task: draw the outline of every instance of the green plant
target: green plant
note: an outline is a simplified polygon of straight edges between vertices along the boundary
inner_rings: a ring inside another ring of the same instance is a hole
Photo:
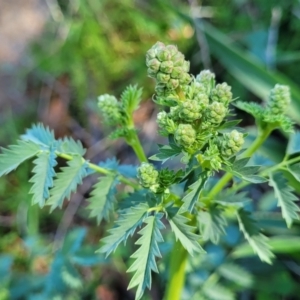
[[[98,106],[105,122],[116,130],[110,135],[114,138],[123,138],[132,148],[141,162],[137,172],[137,180],[132,175],[132,166],[119,166],[115,161],[96,164],[90,162],[84,158],[85,151],[80,142],[75,142],[72,138],[56,139],[52,131],[40,124],[28,129],[16,144],[2,150],[0,157],[0,176],[8,174],[26,160],[35,157],[31,191],[33,205],[50,206],[51,211],[63,204],[77,188],[84,178],[94,173],[101,174],[90,195],[88,208],[91,217],[96,217],[98,223],[104,220],[109,221],[112,215],[118,216],[107,236],[103,238],[99,252],[108,255],[115,251],[117,247],[137,231],[140,236],[136,243],[138,249],[131,256],[134,260],[127,271],[134,274],[128,288],[137,287],[136,299],[141,299],[146,288],[151,288],[151,271],[158,272],[156,258],[162,257],[159,246],[169,234],[165,232],[165,227],[171,228],[173,248],[170,256],[168,280],[165,295],[166,300],[180,299],[185,277],[186,262],[190,256],[205,256],[203,246],[208,241],[217,244],[223,235],[228,221],[236,220],[240,230],[251,247],[261,260],[270,264],[274,257],[266,237],[247,208],[250,199],[244,189],[251,184],[269,184],[273,189],[284,219],[289,228],[298,217],[299,207],[294,203],[297,199],[282,172],[288,172],[300,182],[300,133],[293,133],[293,123],[285,114],[290,102],[289,88],[278,84],[271,90],[269,100],[264,106],[253,103],[235,102],[230,87],[226,83],[216,84],[214,74],[206,69],[194,78],[189,73],[189,64],[175,46],[158,42],[147,52],[146,61],[149,76],[156,80],[155,95],[152,99],[163,108],[157,118],[160,134],[168,138],[168,144],[159,146],[159,151],[150,160],[165,163],[171,159],[177,159],[178,167],[176,171],[169,167],[159,169],[149,163],[138,138],[132,115],[141,102],[142,90],[135,86],[130,86],[124,91],[119,100],[110,95],[99,96]],[[249,161],[275,128],[291,134],[284,159],[279,163],[266,166],[252,165]],[[234,273],[245,272],[231,262],[217,269],[201,287],[197,299],[217,299],[217,293],[226,295],[226,299],[233,299],[233,295],[219,284],[220,275],[234,279]],[[228,119],[233,116],[231,104],[253,115],[258,129],[257,137],[247,148],[243,148],[247,134],[238,127],[240,120]],[[115,199],[118,184],[127,185],[132,191]],[[55,168],[59,157],[68,161],[58,174]],[[180,192],[175,192],[174,187],[178,188]],[[219,178],[221,172],[226,173]]]

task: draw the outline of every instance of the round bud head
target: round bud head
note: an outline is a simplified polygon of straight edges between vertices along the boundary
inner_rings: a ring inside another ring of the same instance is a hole
[[[147,66],[150,70],[154,72],[158,72],[160,68],[161,63],[160,62],[160,61],[154,58],[155,59],[152,59],[148,61],[147,62]]]
[[[156,77],[158,82],[160,83],[167,84],[170,78],[170,75],[162,72],[158,72]]]
[[[169,118],[170,118],[174,121],[176,122],[177,121],[181,118],[179,116],[180,110],[180,106],[173,106],[175,107],[171,107],[170,110],[169,115],[168,113]]]
[[[159,49],[164,49],[165,47],[165,46],[162,42],[158,42],[152,46],[146,53],[146,65],[148,61],[153,59],[156,58],[157,53]]]
[[[164,73],[171,73],[173,69],[173,62],[171,61],[163,61],[160,65],[160,71]]]
[[[268,107],[274,115],[275,114],[281,114],[285,113],[291,101],[291,99],[290,90],[288,86],[276,84],[274,88],[270,91],[270,98],[268,103]]]
[[[177,66],[178,67],[173,67],[171,74],[171,78],[178,79],[179,79],[182,73],[183,73],[183,69],[182,68]]]
[[[153,186],[157,185],[158,177],[158,171],[156,170],[155,169],[153,165],[148,163],[142,163],[137,172],[137,176],[141,185],[146,188],[150,188]]]
[[[204,94],[206,93],[206,89],[205,85],[196,81],[195,80],[192,84],[194,89],[194,94],[198,94],[199,93]]]
[[[190,62],[188,61],[184,61],[182,67],[184,72],[189,72],[190,70]]]
[[[167,48],[165,47],[163,48],[161,48],[157,50],[157,52],[156,56],[161,62],[165,61],[169,61],[171,58],[171,54]]]
[[[179,81],[180,80],[176,79],[171,78],[166,85],[168,89],[172,90],[176,89],[179,85]]]
[[[168,187],[174,183],[175,176],[174,175],[174,171],[167,169],[161,169],[159,173],[159,177],[158,182],[159,180],[159,185],[165,188]]]
[[[192,146],[196,139],[196,132],[190,124],[179,124],[179,125],[175,133],[175,139],[178,145],[183,147],[184,148],[188,148],[191,146]]]
[[[214,86],[215,82],[215,74],[213,73],[209,70],[204,70],[200,72],[198,76],[197,74],[196,81],[200,83],[202,83],[205,87],[207,95],[208,93],[209,95],[211,90]]]
[[[194,99],[198,102],[201,108],[203,109],[207,107],[208,107],[209,103],[209,97],[204,93],[199,93],[197,94],[196,94]]]
[[[221,123],[226,115],[227,111],[227,110],[223,103],[218,102],[214,102],[208,106],[205,112],[206,121],[212,124],[217,124]]]
[[[187,100],[180,105],[179,115],[181,119],[187,122],[192,122],[196,120],[201,118],[201,107],[197,101],[195,100]]]
[[[178,51],[171,59],[174,65],[174,66],[178,66],[182,67],[185,61],[184,59],[184,55],[180,52]]]
[[[169,52],[171,55],[171,57],[175,56],[178,52],[178,50],[176,46],[172,45],[167,45],[166,48]]]
[[[185,85],[189,84],[190,83],[192,79],[190,75],[187,73],[182,73],[179,79],[180,84]]]
[[[220,102],[226,105],[227,106],[232,99],[232,95],[231,88],[227,83],[223,83],[221,84],[217,84],[215,88],[211,91],[211,99],[214,101]]]
[[[165,111],[162,111],[157,114],[157,119],[156,121],[158,125],[160,128],[164,128],[165,127],[167,123],[168,115]]]
[[[105,94],[98,97],[98,106],[106,124],[115,124],[119,123],[122,117],[121,114],[120,105],[118,101],[114,96],[106,94]]]
[[[240,151],[242,146],[244,143],[244,141],[243,134],[237,131],[238,130],[234,130],[229,133],[227,133],[225,134],[223,139],[221,142],[221,154],[228,157],[233,155]]]

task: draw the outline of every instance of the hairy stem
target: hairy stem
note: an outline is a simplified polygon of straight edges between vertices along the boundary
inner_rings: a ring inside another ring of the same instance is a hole
[[[263,131],[259,133],[257,137],[248,149],[244,152],[242,157],[248,157],[252,155],[264,142],[270,134],[272,130],[267,128]],[[233,177],[231,173],[226,173],[218,182],[212,189],[208,195],[208,197],[213,197],[217,195],[232,178]]]
[[[179,241],[176,241],[174,245],[173,249],[171,253],[169,270],[169,280],[166,291],[165,295],[164,300],[181,300],[181,295],[185,280],[185,271],[188,254]]]
[[[116,174],[114,172],[104,168],[92,163],[88,163],[83,157],[82,160],[83,162],[87,162],[89,168],[94,170],[99,173],[106,175],[112,175]],[[140,189],[140,186],[137,184],[131,181],[125,177],[121,175],[119,175],[119,180],[123,183],[128,185],[134,188],[135,189]],[[68,154],[57,152],[56,151],[56,155],[67,160],[72,160],[73,158],[73,156]]]
[[[148,161],[141,144],[139,139],[136,133],[134,132],[130,138],[130,140],[128,139],[126,139],[126,142],[131,146],[140,162],[146,162]]]

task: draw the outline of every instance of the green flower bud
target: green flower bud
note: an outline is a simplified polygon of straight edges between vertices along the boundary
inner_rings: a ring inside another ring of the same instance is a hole
[[[205,111],[205,122],[207,122],[209,124],[216,124],[216,125],[221,123],[226,115],[227,111],[227,110],[224,104],[219,102],[213,102],[213,103],[209,105]]]
[[[175,133],[175,139],[178,145],[183,147],[184,148],[189,148],[195,142],[196,138],[196,132],[190,124],[179,124],[179,125]]]
[[[227,83],[223,83],[221,84],[217,84],[215,88],[211,91],[211,99],[214,101],[220,102],[226,105],[227,106],[232,99],[232,95],[231,88]]]
[[[166,48],[169,52],[172,58],[174,56],[178,53],[178,50],[176,46],[172,45],[167,45]]]
[[[180,84],[185,85],[189,84],[190,83],[192,79],[190,75],[187,73],[182,73],[179,79]]]
[[[158,82],[161,83],[167,84],[170,78],[170,75],[165,73],[159,72],[158,72],[156,77]]]
[[[168,113],[169,118],[170,118],[176,122],[177,121],[180,119],[179,112],[180,114],[180,106],[173,106],[175,107],[171,107],[170,110],[169,115]]]
[[[226,157],[232,156],[233,155],[240,151],[242,146],[244,142],[243,134],[237,131],[238,130],[234,130],[229,133],[224,134],[224,137],[222,141],[221,142],[221,154]]]
[[[163,61],[160,65],[160,71],[164,73],[171,73],[173,69],[173,62],[171,61]]]
[[[176,89],[179,85],[179,81],[180,80],[171,78],[166,85],[167,88],[171,90],[172,90]]]
[[[180,118],[183,120],[187,122],[192,122],[196,120],[201,118],[201,107],[199,103],[195,100],[188,100],[186,101],[181,103],[179,113]]]
[[[188,61],[184,61],[182,67],[184,72],[189,72],[190,68],[190,62]]]
[[[121,112],[121,108],[120,104],[116,98],[117,97],[115,97],[111,95],[105,94],[98,97],[98,106],[106,124],[111,124],[111,125],[120,123],[120,121],[122,117]]]
[[[202,70],[198,76],[197,74],[196,81],[200,83],[201,83],[205,86],[206,92],[209,95],[211,91],[215,84],[215,74],[213,73],[209,70]]]
[[[150,70],[154,72],[158,72],[160,68],[161,64],[160,61],[154,58],[155,59],[152,59],[148,61],[147,62],[147,66]]]
[[[165,46],[164,48],[158,49],[157,52],[156,56],[161,62],[165,61],[169,61],[171,58],[171,54],[167,48]]]
[[[164,111],[162,111],[158,113],[157,116],[157,121],[156,119],[158,126],[162,128],[166,126],[168,117],[168,114]]]
[[[180,77],[183,73],[183,69],[180,67],[173,67],[171,74],[171,77],[175,79],[179,79]]]
[[[270,98],[267,106],[273,114],[282,114],[286,112],[287,108],[291,101],[290,90],[288,86],[276,84],[274,88],[270,91]]]
[[[152,164],[146,163],[142,163],[140,167],[138,168],[137,172],[137,176],[141,185],[146,188],[149,188],[157,186],[158,180],[158,176],[159,174],[157,170],[156,171],[154,167]]]
[[[174,171],[167,169],[161,169],[159,173],[159,179],[158,179],[160,187],[164,189],[168,187],[174,183],[175,175]]]
[[[209,104],[209,98],[206,94],[202,93],[199,93],[195,95],[194,99],[199,103],[202,110],[205,108],[207,108]]]
[[[222,159],[221,159],[219,150],[216,144],[212,142],[210,142],[209,145],[203,154],[203,155],[200,154],[196,157],[203,168],[210,169],[218,171],[221,167],[222,163]]]
[[[184,59],[184,55],[180,52],[179,51],[173,56],[171,57],[173,58],[171,58],[174,65],[176,68],[177,66],[182,67],[183,65],[185,60]]]

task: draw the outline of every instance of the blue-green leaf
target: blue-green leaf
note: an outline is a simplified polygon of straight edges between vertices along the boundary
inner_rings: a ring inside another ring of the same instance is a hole
[[[128,288],[130,289],[136,286],[138,286],[135,299],[137,300],[141,299],[142,296],[146,287],[150,288],[152,281],[151,275],[151,271],[158,272],[158,270],[155,259],[157,257],[162,257],[159,250],[158,243],[163,241],[163,238],[160,232],[160,230],[164,228],[164,226],[160,219],[162,218],[162,214],[156,214],[156,215],[147,217],[144,221],[147,225],[138,232],[141,236],[135,245],[140,245],[139,249],[130,257],[135,258],[134,263],[130,267],[127,272],[135,272],[129,284]]]
[[[268,238],[262,234],[261,234],[257,225],[253,219],[251,218],[249,213],[241,209],[236,214],[240,229],[244,235],[245,238],[248,242],[252,248],[254,252],[258,255],[261,260],[270,264],[271,264],[271,261],[274,256],[274,254],[270,251],[270,247],[268,243]]]
[[[13,170],[17,168],[20,164],[38,154],[40,150],[40,147],[34,143],[25,141],[19,140],[16,145],[11,145],[7,148],[2,148],[2,152],[0,155],[0,177],[9,173]]]
[[[132,236],[135,231],[142,223],[145,217],[147,217],[147,213],[149,206],[145,203],[141,203],[134,207],[129,211],[127,211],[121,214],[115,224],[115,227],[109,230],[109,235],[103,238],[102,241],[105,244],[97,251],[102,253],[106,253],[106,257],[117,248],[120,243],[125,242],[129,236]]]
[[[181,212],[187,211],[192,212],[193,209],[195,204],[198,200],[200,196],[201,191],[203,190],[204,186],[207,181],[208,177],[206,172],[202,172],[204,173],[201,173],[199,179],[191,185],[190,184],[189,188],[191,191],[182,199],[183,203],[183,204],[180,209],[180,213]]]
[[[89,203],[88,208],[91,212],[90,213],[90,217],[96,217],[98,224],[104,219],[109,221],[110,213],[113,211],[116,200],[115,196],[116,192],[116,186],[118,183],[115,176],[106,176],[104,177],[100,177],[98,182],[94,185],[94,189],[91,193],[91,197],[87,200],[91,203]]]
[[[50,194],[49,189],[53,187],[53,178],[55,175],[54,167],[57,165],[55,152],[51,151],[42,151],[38,156],[33,162],[35,166],[33,170],[34,175],[30,180],[33,184],[32,188],[31,188],[29,193],[33,195],[32,204],[39,204],[40,207],[43,207],[45,203],[45,200],[49,198]]]
[[[295,154],[300,152],[300,131],[296,131],[290,135],[288,144],[286,152],[289,155]]]
[[[46,204],[51,206],[51,212],[57,207],[62,207],[64,199],[70,199],[71,193],[75,191],[78,185],[82,183],[82,179],[87,175],[87,164],[83,161],[81,157],[76,156],[71,160],[67,162],[68,166],[61,168],[62,172],[56,174],[56,178],[54,181],[54,186],[50,192],[51,197],[47,200]]]
[[[299,200],[297,198],[292,192],[294,190],[289,186],[287,181],[280,172],[275,174],[270,174],[270,178],[269,185],[273,187],[274,189],[276,199],[277,198],[278,202],[278,206],[281,207],[282,213],[282,215],[286,222],[288,227],[291,227],[293,220],[299,220],[299,214],[300,209],[296,203],[294,202]]]
[[[58,147],[58,151],[64,153],[69,154],[73,154],[77,155],[82,156],[85,154],[86,150],[82,145],[80,141],[78,140],[76,141],[70,137],[65,137],[65,138],[58,140],[59,145]]]
[[[287,169],[299,183],[300,181],[300,163],[296,163],[298,164],[291,165],[287,167]]]
[[[196,228],[187,224],[189,220],[189,219],[182,215],[177,213],[173,210],[169,210],[167,216],[167,218],[170,224],[171,228],[175,235],[176,239],[180,241],[182,245],[192,256],[196,253],[205,253],[205,252],[198,242],[200,238],[200,236],[194,233],[196,230]]]
[[[55,142],[55,139],[53,131],[43,125],[44,124],[39,123],[39,124],[34,125],[29,129],[27,129],[25,134],[21,136],[22,140],[26,141],[30,141],[36,144],[47,147],[51,145]]]
[[[227,224],[226,218],[225,218],[223,209],[219,206],[211,206],[205,211],[199,211],[197,218],[201,235],[204,241],[206,241],[210,240],[213,244],[218,244],[220,237],[221,236],[225,234],[225,227]]]

